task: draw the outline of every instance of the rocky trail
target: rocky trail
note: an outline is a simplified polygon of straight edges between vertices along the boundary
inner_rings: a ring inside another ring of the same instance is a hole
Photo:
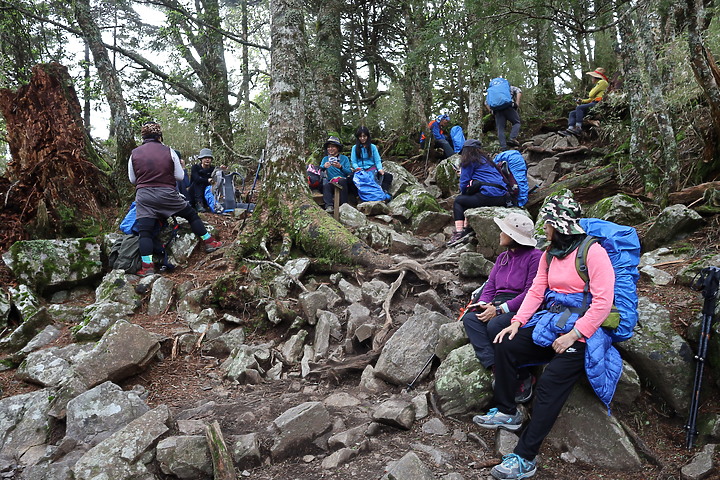
[[[497,230],[486,227],[491,216],[504,214],[507,209],[478,209],[467,216],[477,235],[468,243],[446,249],[448,217],[442,212],[411,213],[421,193],[445,202],[443,178],[450,168],[440,164],[423,186],[400,166],[390,166],[397,180],[393,203],[341,207],[340,221],[376,248],[396,256],[396,266],[381,273],[316,264],[300,255],[278,269],[267,261],[236,267],[220,251],[207,255],[199,251],[192,236],[182,232],[176,243],[177,270],[142,279],[119,272],[92,270],[83,278],[36,281],[42,266],[18,268],[22,248],[3,258],[11,265],[0,270],[6,302],[0,304],[7,325],[0,343],[5,371],[0,372],[0,478],[35,479],[137,478],[186,479],[214,478],[218,479],[233,478],[210,453],[206,436],[208,425],[218,424],[239,477],[256,479],[377,478],[458,480],[490,478],[489,471],[513,445],[515,433],[481,431],[470,418],[491,406],[490,377],[481,370],[456,319],[470,292],[481,283],[497,253]],[[692,359],[703,298],[686,285],[701,265],[716,264],[718,221],[712,216],[690,227],[687,219],[656,226],[663,216],[647,217],[633,220],[646,244],[656,243],[645,258],[640,283],[641,330],[621,348],[627,367],[609,416],[581,381],[542,450],[536,479],[583,479],[718,478],[714,445],[720,437],[720,405],[714,367],[707,370],[701,405],[703,433],[696,449],[687,452],[683,427],[694,366]],[[548,135],[525,146],[531,171],[545,185],[562,181],[572,154],[587,155],[587,150]],[[232,216],[202,214],[221,240],[231,242],[242,222]],[[107,238],[99,245],[64,245],[56,250],[86,249],[100,261],[110,242]],[[641,214],[613,203],[613,221]],[[578,186],[586,204],[595,206],[596,190]],[[711,348],[720,349],[720,334]],[[413,390],[406,387],[419,374]]]

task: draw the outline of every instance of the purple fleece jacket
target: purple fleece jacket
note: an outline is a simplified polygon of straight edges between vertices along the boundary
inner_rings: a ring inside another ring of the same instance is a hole
[[[537,273],[539,261],[543,251],[533,248],[524,248],[520,247],[513,250],[507,250],[498,256],[484,289],[478,301],[489,303],[499,294],[515,294],[515,298],[507,301],[507,311],[512,312],[517,312],[531,285]]]

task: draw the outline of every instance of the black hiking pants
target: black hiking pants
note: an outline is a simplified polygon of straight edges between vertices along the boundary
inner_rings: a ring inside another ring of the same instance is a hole
[[[156,250],[158,246],[162,247],[157,236],[156,223],[158,219],[151,217],[138,218],[136,224],[139,234],[139,251],[141,256],[145,256],[152,255]],[[173,215],[179,216],[187,220],[193,233],[200,237],[206,234],[207,230],[195,210],[188,204],[181,210]]]
[[[486,206],[506,206],[507,201],[505,196],[492,197],[483,195],[480,192],[472,195],[466,195],[462,194],[457,196],[454,201],[453,209],[454,219],[456,221],[465,219],[464,211],[468,209]]]
[[[528,460],[533,460],[538,453],[542,443],[551,430],[578,379],[585,371],[585,354],[586,346],[584,342],[577,341],[564,353],[557,355],[551,347],[542,347],[534,343],[532,337],[533,327],[520,329],[511,341],[506,336],[501,343],[495,344],[495,399],[498,410],[503,413],[513,415],[517,412],[515,401],[516,380],[519,366],[548,363],[537,383],[532,417],[522,432],[514,453]]]

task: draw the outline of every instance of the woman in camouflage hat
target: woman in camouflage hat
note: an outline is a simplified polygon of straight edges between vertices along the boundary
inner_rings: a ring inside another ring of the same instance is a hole
[[[474,422],[483,428],[492,429],[502,428],[514,431],[521,428],[525,416],[516,407],[514,398],[518,365],[548,363],[537,384],[532,417],[523,431],[513,453],[503,457],[503,462],[492,469],[492,476],[501,479],[529,478],[536,473],[536,455],[580,376],[586,372],[593,388],[608,406],[622,369],[622,361],[601,326],[610,312],[613,303],[615,276],[608,254],[600,244],[594,242],[587,252],[587,271],[589,278],[589,296],[583,293],[586,284],[577,272],[575,262],[579,246],[586,235],[580,224],[581,208],[569,193],[549,198],[540,211],[546,236],[550,243],[540,260],[537,274],[529,291],[509,326],[502,330],[495,338],[495,398],[497,405],[485,415],[473,417]]]

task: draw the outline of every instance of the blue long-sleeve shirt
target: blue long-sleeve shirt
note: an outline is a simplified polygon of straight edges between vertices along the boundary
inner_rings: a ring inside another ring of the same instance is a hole
[[[353,146],[351,150],[351,155],[350,159],[353,170],[359,168],[363,170],[367,170],[373,167],[377,168],[377,170],[383,170],[382,162],[377,147],[372,143],[369,145],[370,149],[370,154],[369,156],[366,148],[360,148],[361,152],[359,158],[357,155],[358,146]]]
[[[505,185],[504,179],[490,160],[485,159],[485,163],[472,162],[467,166],[461,168],[461,172],[459,185],[461,194],[466,194],[466,192],[471,180],[486,183],[491,183],[501,186]],[[505,188],[486,185],[482,185],[478,193],[490,197],[495,197],[504,196],[506,192]]]
[[[447,138],[444,133],[440,126],[440,123],[437,121],[433,121],[431,125],[431,132],[434,138],[440,140],[447,140]]]
[[[347,156],[343,155],[338,155],[337,159],[342,166],[339,168],[332,166],[325,168],[325,164],[328,162],[329,156],[326,156],[321,160],[319,165],[321,169],[325,170],[327,174],[327,179],[331,180],[338,177],[348,177],[352,172],[350,164],[350,161]]]

